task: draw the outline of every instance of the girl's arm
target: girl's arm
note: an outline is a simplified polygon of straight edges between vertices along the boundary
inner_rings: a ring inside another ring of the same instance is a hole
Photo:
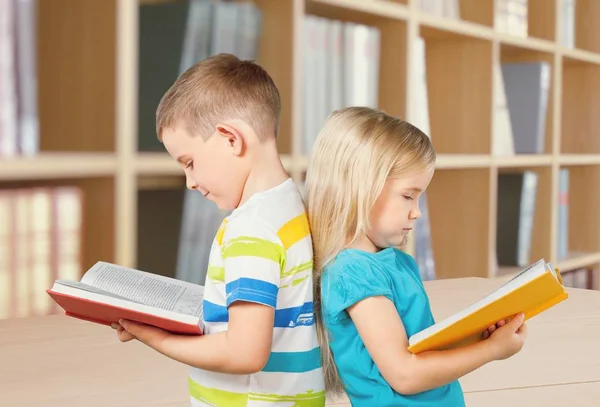
[[[201,336],[194,336],[174,335],[160,329],[127,321],[120,322],[125,331],[119,333],[119,338],[124,341],[136,338],[157,351],[181,363],[198,368],[215,372],[237,374],[249,374],[258,372],[264,368],[270,355],[272,341],[274,321],[274,308],[249,302],[236,302],[229,307],[229,324],[228,331],[219,333]]]
[[[508,357],[520,350],[526,335],[522,314],[494,331],[489,339],[459,348],[449,350],[424,352],[416,355],[408,351],[408,339],[402,322],[392,301],[382,296],[365,298],[347,309],[367,349],[384,378],[395,391],[402,394],[415,394],[450,383],[491,361]]]

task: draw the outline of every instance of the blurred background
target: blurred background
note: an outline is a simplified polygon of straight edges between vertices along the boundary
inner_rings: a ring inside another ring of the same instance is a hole
[[[415,256],[424,279],[509,276],[542,257],[561,269],[566,285],[599,290],[597,273],[600,259],[600,119],[600,67],[600,0],[260,0],[254,1],[184,0],[0,0],[0,319],[59,313],[45,291],[59,278],[79,280],[88,267],[101,260],[202,284],[210,245],[224,214],[200,194],[187,192],[182,171],[155,136],[155,110],[162,95],[184,69],[212,54],[226,52],[256,61],[269,71],[281,91],[283,107],[279,140],[282,161],[301,189],[314,138],[330,111],[350,104],[377,107],[415,124],[430,136],[438,154],[436,175],[421,202],[423,214],[406,250]]]

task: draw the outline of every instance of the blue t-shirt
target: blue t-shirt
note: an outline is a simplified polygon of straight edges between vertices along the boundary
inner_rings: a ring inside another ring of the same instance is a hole
[[[321,285],[323,320],[331,339],[330,344],[336,365],[348,396],[353,406],[385,407],[390,406],[425,406],[464,407],[465,403],[460,383],[456,381],[444,386],[414,395],[403,395],[394,391],[381,374],[367,350],[346,310],[350,306],[370,296],[384,296],[393,301],[404,325],[408,337],[434,324],[434,319],[430,309],[430,304],[415,262],[411,256],[395,248],[388,248],[375,253],[370,253],[353,249],[347,249],[338,254],[334,261],[325,268]]]

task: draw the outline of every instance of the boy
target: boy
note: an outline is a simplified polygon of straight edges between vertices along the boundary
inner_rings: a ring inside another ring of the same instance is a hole
[[[189,390],[192,406],[289,406],[293,405],[324,406],[325,398],[319,346],[313,322],[312,259],[312,243],[303,202],[299,191],[282,166],[276,145],[280,105],[279,93],[271,78],[260,66],[228,54],[219,54],[198,63],[183,74],[164,95],[157,110],[157,133],[170,155],[179,162],[185,173],[188,188],[199,192],[225,210],[233,210],[222,224],[212,245],[203,301],[205,335],[196,337],[174,335],[156,328],[123,321],[114,325],[122,342],[135,338],[168,357],[190,366]]]

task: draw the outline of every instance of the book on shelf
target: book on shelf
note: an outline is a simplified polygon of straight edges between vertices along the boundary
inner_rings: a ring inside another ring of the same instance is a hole
[[[532,171],[517,171],[519,172],[502,173],[498,174],[497,197],[497,225],[503,226],[496,228],[496,254],[499,266],[526,267],[530,261],[536,205],[536,194],[538,190],[539,175]]]
[[[303,84],[302,153],[309,156],[320,129],[331,112],[347,106],[365,106],[377,108],[379,99],[379,72],[381,48],[381,31],[378,27],[354,22],[337,20],[313,15],[305,15],[303,19],[303,59],[302,80]]]
[[[64,309],[65,315],[96,323],[108,325],[122,318],[164,329],[173,333],[199,335],[203,334],[202,307],[204,287],[175,279],[101,261],[90,268],[79,281],[58,279],[47,292],[60,307]]]
[[[545,61],[532,61],[530,62],[506,63],[501,64],[502,76],[514,142],[514,153],[519,154],[544,154],[546,142],[546,129],[551,81],[551,65]]]
[[[447,349],[475,342],[484,339],[482,335],[485,329],[499,321],[508,319],[522,312],[527,320],[563,301],[568,298],[559,270],[553,269],[551,264],[540,259],[519,273],[511,279],[478,301],[458,312],[409,337],[408,350],[415,354],[431,350]]]

